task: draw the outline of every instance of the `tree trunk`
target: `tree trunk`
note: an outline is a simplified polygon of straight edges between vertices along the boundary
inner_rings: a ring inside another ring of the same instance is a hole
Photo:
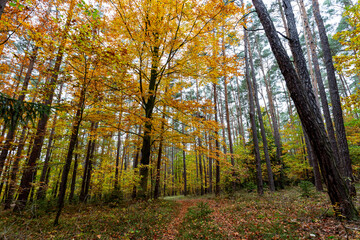
[[[323,191],[322,183],[321,178],[320,169],[319,171],[318,161],[315,155],[310,143],[309,138],[305,131],[304,132],[304,128],[302,125],[305,141],[305,142],[308,154],[309,162],[311,166],[313,169],[314,180],[315,186],[317,191]]]
[[[262,138],[264,151],[267,170],[269,182],[269,187],[271,192],[275,192],[275,187],[273,173],[271,167],[271,163],[269,154],[268,149],[268,144],[264,125],[260,106],[258,97],[257,84],[255,76],[255,70],[253,64],[252,51],[250,45],[249,39],[247,38],[247,44],[248,49],[250,66],[252,79],[253,88],[254,94],[254,98],[256,106],[258,116],[258,120],[260,125],[260,129]]]
[[[62,173],[59,195],[58,204],[58,209],[54,223],[54,225],[57,225],[59,220],[60,215],[63,207],[64,207],[64,203],[66,191],[68,176],[70,170],[73,152],[77,143],[80,126],[83,116],[83,112],[85,108],[86,91],[86,87],[82,86],[80,94],[80,98],[78,104],[76,114],[74,118],[69,145],[64,167]],[[84,80],[85,79],[86,80],[87,75],[85,70]]]
[[[154,46],[152,50],[152,59],[151,66],[150,79],[147,93],[149,95],[146,100],[145,97],[142,97],[142,101],[144,105],[145,114],[146,120],[144,126],[144,130],[143,143],[141,151],[141,156],[140,165],[141,163],[140,172],[140,185],[139,194],[138,194],[140,198],[146,198],[148,178],[149,167],[151,151],[152,141],[152,131],[153,127],[152,118],[153,110],[155,106],[156,95],[158,75],[159,55],[159,47]],[[143,91],[143,87],[141,82],[141,89],[141,93]],[[142,80],[141,72],[140,77]]]
[[[121,133],[122,132],[118,131],[118,137],[117,146],[116,159],[115,176],[114,190],[117,191],[120,189],[119,186],[119,165],[120,157],[121,141]]]
[[[78,166],[78,159],[79,153],[75,152],[75,153],[74,158],[74,163],[72,177],[70,191],[69,200],[71,203],[74,199],[74,195],[76,183],[77,170]],[[76,143],[75,147],[75,151],[78,149],[79,140],[77,140]]]
[[[20,211],[25,207],[31,188],[32,178],[36,163],[40,156],[43,143],[46,131],[46,128],[50,113],[45,113],[38,122],[36,135],[30,156],[24,170],[20,185],[20,191],[16,205],[14,209],[16,211]],[[75,6],[74,1],[71,1],[66,23],[62,35],[61,40],[56,57],[55,63],[50,80],[44,88],[48,90],[45,96],[44,106],[45,105],[50,107],[52,103],[54,94],[56,87],[60,69],[65,51],[67,35],[71,23],[74,6]]]
[[[272,122],[274,137],[276,148],[276,158],[278,162],[281,166],[280,173],[280,183],[281,187],[283,185],[284,177],[284,166],[283,162],[281,158],[282,152],[282,147],[280,134],[278,121],[277,120],[275,107],[273,98],[273,94],[269,83],[268,78],[265,73],[262,57],[257,38],[255,40],[256,44],[256,48],[259,56],[260,66],[263,76],[266,88],[267,96],[269,104],[270,114]]]
[[[138,162],[140,151],[140,147],[141,146],[137,145],[136,152],[133,162],[133,169],[135,170],[138,166]],[[132,199],[135,199],[136,197],[136,193],[137,187],[136,189],[136,184],[133,186]],[[142,128],[140,124],[140,126],[138,132],[138,136],[140,136]]]
[[[48,174],[49,168],[49,164],[51,156],[52,151],[53,141],[55,134],[55,128],[57,120],[58,113],[56,111],[54,118],[49,138],[44,163],[39,182],[40,185],[37,194],[37,200],[44,199],[46,194],[47,186],[46,182],[45,184],[46,177]],[[59,104],[61,100],[61,97],[63,84],[61,84],[57,101],[57,104]]]
[[[160,178],[161,162],[163,147],[163,135],[165,127],[165,122],[164,124],[165,118],[165,114],[166,108],[164,105],[163,109],[163,113],[164,113],[162,117],[161,128],[159,147],[157,163],[156,170],[156,175],[154,193],[154,198],[157,199],[160,195]],[[184,194],[186,197],[186,182],[184,185],[185,189]],[[185,178],[186,180],[186,175]]]
[[[252,86],[249,74],[249,69],[248,50],[248,46],[247,33],[248,32],[244,31],[244,35],[245,55],[245,59],[246,71],[245,75],[246,81],[248,87],[249,105],[250,106],[249,113],[250,117],[252,134],[253,138],[255,156],[256,166],[257,191],[259,195],[263,195],[263,185],[262,176],[261,163],[259,147],[256,124],[255,119],[255,112],[254,99]]]
[[[2,150],[0,156],[0,178],[1,176],[3,167],[7,156],[9,151],[13,145],[13,143],[15,135],[18,122],[15,122],[10,126],[8,134],[7,134],[5,142],[2,148]],[[35,47],[31,56],[30,55],[30,60],[26,75],[24,79],[23,85],[21,90],[21,94],[18,99],[18,102],[23,103],[25,99],[25,94],[27,90],[35,63],[37,56],[38,51],[39,47]],[[0,9],[1,11],[1,7],[0,5]],[[0,4],[1,6],[1,1]]]
[[[232,168],[231,172],[232,178],[231,182],[232,192],[235,192],[235,164],[233,147],[231,130],[230,121],[230,116],[228,102],[227,76],[225,70],[223,70],[224,86],[225,109],[225,113],[226,121],[227,132],[229,144],[230,157],[231,161]],[[225,46],[224,38],[223,36],[222,43],[222,53],[224,58],[226,57]]]
[[[318,60],[318,56],[317,56],[315,43],[311,32],[303,0],[299,0],[300,8],[302,14],[305,27],[306,33],[310,47],[311,54],[312,56],[312,60],[315,72],[316,81],[318,85],[321,101],[323,111],[326,125],[327,133],[335,155],[336,159],[340,160],[339,155],[335,134],[331,117],[325,89],[321,75],[320,66]],[[338,166],[341,163],[337,162]]]
[[[6,3],[9,1],[7,0],[0,0],[0,20],[6,6]]]
[[[220,156],[219,152],[220,150],[220,146],[218,138],[218,130],[216,129],[214,130],[215,140],[215,150],[216,158],[215,162],[216,166],[215,175],[215,195],[218,196],[220,195],[220,162],[219,160]],[[214,107],[214,118],[216,123],[218,123],[217,108],[217,94],[216,83],[213,83],[213,89]]]
[[[328,81],[329,85],[330,95],[331,100],[337,139],[340,161],[338,161],[338,166],[341,174],[345,177],[345,181],[350,189],[350,193],[352,196],[356,196],[356,192],[355,188],[353,184],[354,181],[352,171],[351,159],[350,159],[348,146],[344,124],[343,116],[340,99],[336,78],[335,71],[332,59],[331,51],[322,17],[321,17],[318,0],[312,0],[313,11],[315,19],[317,24],[320,37],[321,47],[323,51],[325,67],[326,67]]]
[[[93,122],[91,123],[89,139],[87,147],[87,152],[85,162],[84,170],[81,188],[80,197],[80,201],[85,202],[87,197],[88,185],[88,179],[90,178],[89,174],[91,171],[91,167],[92,163],[91,161],[93,150],[95,140],[95,136],[94,132],[96,129],[96,127],[97,123]]]
[[[5,203],[4,209],[10,209],[13,198],[16,188],[16,181],[17,175],[19,168],[19,164],[21,159],[21,155],[24,147],[25,145],[26,137],[26,133],[27,127],[24,127],[21,134],[18,147],[16,154],[15,159],[13,163],[10,180],[9,189]]]
[[[309,137],[312,146],[317,157],[318,157],[322,173],[328,188],[328,192],[336,214],[341,214],[349,219],[357,218],[358,213],[352,202],[347,186],[341,177],[336,167],[335,158],[322,121],[320,112],[316,105],[314,93],[306,88],[298,76],[281,42],[274,25],[262,1],[260,0],[252,0],[268,39],[281,71],[285,79],[292,98],[294,102],[301,120]]]

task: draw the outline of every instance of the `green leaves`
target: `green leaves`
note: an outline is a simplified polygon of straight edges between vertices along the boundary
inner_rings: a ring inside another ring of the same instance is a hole
[[[51,107],[43,104],[37,103],[32,103],[26,102],[11,98],[5,95],[0,93],[0,116],[4,121],[6,128],[15,129],[18,123],[24,125],[29,121],[33,122],[37,117],[41,117],[45,115],[50,113]]]

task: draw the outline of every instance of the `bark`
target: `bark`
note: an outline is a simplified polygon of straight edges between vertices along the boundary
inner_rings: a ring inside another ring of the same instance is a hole
[[[158,77],[159,53],[159,47],[154,46],[152,50],[152,58],[151,67],[148,90],[149,97],[146,100],[144,96],[142,100],[144,107],[146,120],[144,124],[144,131],[143,142],[141,152],[141,158],[140,162],[141,166],[139,171],[140,173],[140,185],[139,194],[138,194],[140,198],[146,198],[147,193],[147,189],[149,169],[150,157],[151,153],[152,137],[152,131],[153,127],[152,118],[153,110],[155,106],[156,94],[158,81],[159,75]],[[142,82],[140,87],[142,93]],[[142,79],[141,73],[139,78]]]
[[[91,171],[91,167],[92,163],[91,161],[92,157],[93,149],[95,145],[95,136],[93,132],[95,131],[96,127],[97,124],[93,122],[91,124],[89,139],[87,147],[87,154],[86,154],[84,170],[83,175],[81,188],[80,195],[80,201],[85,202],[87,198],[87,193],[89,189],[88,180],[90,177],[89,175]]]
[[[220,146],[218,138],[218,133],[217,129],[214,130],[215,140],[215,152],[216,158],[215,162],[216,166],[215,175],[215,195],[218,196],[220,195],[220,164],[219,160],[220,156],[219,157]],[[215,123],[218,123],[217,108],[217,92],[216,85],[217,84],[213,83],[213,89],[214,107],[214,115]]]
[[[67,154],[64,167],[63,167],[61,179],[59,195],[58,204],[58,209],[54,223],[54,225],[57,225],[59,220],[60,215],[63,207],[64,207],[64,203],[66,191],[68,176],[70,169],[74,150],[77,143],[80,126],[81,123],[83,118],[83,112],[85,108],[86,91],[86,87],[82,86],[80,94],[80,98],[78,104],[76,114],[74,118],[69,145]],[[85,70],[84,78],[86,81],[87,74]]]
[[[163,147],[163,135],[165,127],[165,122],[164,124],[165,119],[165,115],[164,113],[162,117],[161,130],[161,134],[159,142],[159,146],[158,157],[157,161],[155,183],[154,194],[154,198],[157,199],[160,195],[160,178],[161,162]],[[186,181],[185,182],[184,185],[185,191],[184,189],[184,194],[186,197]],[[163,108],[163,112],[165,113],[166,109],[165,105]],[[185,181],[186,180],[186,174],[185,173]],[[186,171],[186,168],[185,169]]]
[[[248,89],[249,103],[249,108],[250,106],[249,112],[251,124],[252,135],[253,139],[255,156],[256,166],[257,191],[259,195],[263,195],[263,183],[262,178],[261,163],[259,147],[258,139],[257,134],[257,129],[255,119],[255,112],[254,99],[252,86],[249,74],[249,69],[248,48],[248,42],[247,37],[248,39],[247,33],[248,32],[244,31],[244,35],[245,55],[245,60],[246,70],[245,76]]]
[[[337,160],[340,161],[339,154],[333,124],[331,117],[326,93],[321,74],[319,60],[318,62],[318,57],[316,51],[316,47],[310,28],[303,0],[299,0],[300,8],[303,18],[306,32],[306,36],[307,36],[310,48],[315,74],[317,84],[318,84],[321,102],[321,104],[323,111],[326,125],[327,133],[335,155]],[[337,162],[337,166],[341,163]]]
[[[276,148],[276,157],[281,164],[282,147],[279,126],[276,115],[275,110],[275,106],[274,104],[272,91],[267,77],[264,69],[263,62],[261,54],[259,47],[258,41],[256,38],[256,48],[259,56],[260,68],[263,75],[264,80],[266,88],[267,96],[268,99],[270,112],[272,123],[274,133],[274,137]]]
[[[17,175],[19,168],[19,164],[21,159],[21,155],[24,147],[25,145],[26,137],[26,133],[27,127],[24,127],[21,134],[18,147],[16,154],[15,159],[13,163],[12,168],[10,179],[9,189],[5,202],[4,209],[10,209],[11,204],[13,200],[14,195],[16,188],[16,181]]]
[[[231,161],[232,168],[231,173],[232,177],[231,182],[232,188],[232,192],[235,192],[235,164],[233,147],[232,138],[231,128],[230,121],[230,116],[228,103],[228,99],[227,78],[225,70],[223,73],[224,74],[223,79],[224,77],[224,87],[225,107],[225,112],[227,132],[229,144],[229,148]],[[224,39],[223,37],[222,44],[222,53],[225,59],[225,46]]]
[[[184,196],[187,196],[187,180],[186,165],[186,154],[185,150],[186,146],[184,142],[183,144],[183,148],[184,148],[182,152],[183,166],[183,171],[184,187]]]
[[[55,134],[55,128],[57,120],[57,116],[58,114],[56,111],[54,118],[48,142],[44,163],[39,182],[40,185],[37,194],[37,200],[44,199],[45,197],[47,188],[46,177],[48,175],[49,169],[49,164],[51,156],[53,143],[54,138]],[[61,84],[57,101],[58,105],[60,103],[61,99],[62,90],[63,84]]]
[[[69,197],[69,201],[72,202],[74,199],[74,195],[76,183],[77,170],[78,166],[78,158],[79,154],[76,152],[74,156],[74,163],[72,177],[70,191]],[[75,147],[75,152],[78,148],[79,140],[77,140]]]
[[[140,148],[141,149],[139,145],[138,145],[136,149],[136,153],[133,161],[133,169],[136,169],[138,166],[138,161],[140,152]],[[132,199],[135,199],[136,197],[136,193],[137,189],[136,184],[133,186]],[[138,132],[138,136],[140,136],[142,129],[142,128],[140,125]]]
[[[253,64],[252,51],[251,49],[249,40],[247,39],[249,58],[251,72],[252,80],[254,95],[255,103],[258,116],[258,120],[260,125],[260,129],[263,143],[263,149],[265,157],[266,164],[269,182],[270,191],[273,192],[275,191],[275,187],[273,173],[271,167],[271,163],[269,154],[268,149],[268,144],[264,125],[258,96],[257,84],[255,76],[255,70]]]
[[[201,195],[204,195],[203,177],[203,172],[202,159],[201,148],[202,146],[200,137],[198,137],[198,158],[199,166],[200,182],[200,191]]]
[[[338,161],[338,166],[341,174],[345,177],[345,181],[350,189],[351,196],[356,196],[356,191],[354,185],[353,186],[354,181],[352,171],[351,159],[350,159],[348,146],[344,124],[343,116],[340,99],[332,57],[329,43],[322,17],[321,17],[318,0],[312,0],[313,11],[314,15],[317,25],[320,37],[321,47],[323,51],[325,67],[326,67],[327,77],[329,85],[330,95],[334,120],[335,127],[336,131],[336,137],[338,145],[340,161]]]
[[[321,179],[321,175],[319,167],[317,158],[316,157],[310,143],[309,138],[305,131],[303,130],[305,141],[306,146],[308,154],[308,157],[311,167],[312,165],[314,178],[314,183],[317,191],[323,191],[322,183]],[[304,129],[303,125],[302,128]]]
[[[7,136],[0,155],[0,175],[1,177],[3,167],[7,156],[9,151],[10,151],[12,146],[13,146],[13,142],[15,137],[17,125],[19,123],[15,122],[12,126],[10,126]],[[23,103],[25,99],[25,94],[27,90],[34,67],[36,60],[38,52],[38,47],[35,47],[31,56],[30,55],[30,60],[26,75],[24,79],[23,85],[21,90],[21,94],[18,99],[18,103]],[[0,4],[1,6],[1,1]]]
[[[0,20],[1,18],[1,17],[4,12],[4,10],[8,1],[9,0],[0,0]]]
[[[341,177],[336,167],[335,158],[322,121],[320,111],[317,107],[313,92],[305,88],[303,83],[298,76],[281,42],[274,25],[267,11],[265,6],[261,0],[252,0],[268,39],[272,50],[282,73],[285,79],[289,91],[297,109],[300,118],[309,137],[310,142],[319,161],[322,174],[328,189],[329,196],[334,207],[335,213],[342,215],[349,219],[357,218],[358,214],[349,194],[347,186]]]
[[[237,76],[236,75],[236,80],[238,96],[238,103],[237,108],[239,113],[240,127],[239,131],[243,141],[242,141],[244,148],[245,146],[245,134],[243,121],[242,116],[242,111],[241,104],[242,106],[240,95],[241,91],[240,90],[240,86],[239,81]]]
[[[45,113],[40,119],[38,123],[33,146],[27,163],[24,170],[20,185],[20,191],[16,206],[14,209],[16,211],[20,211],[25,207],[31,188],[32,178],[36,163],[40,156],[43,143],[46,131],[46,128],[50,113]],[[72,18],[73,10],[75,5],[73,0],[71,1],[67,19],[64,30],[62,34],[62,38],[57,52],[56,57],[55,63],[50,80],[44,88],[48,90],[45,96],[44,106],[45,105],[50,107],[52,104],[54,94],[57,84],[58,77],[64,54],[66,45],[67,33],[69,30]]]
[[[211,156],[210,158],[210,154],[213,150],[212,144],[212,140],[209,135],[208,142],[209,140],[209,147],[210,151],[208,157],[209,155],[208,160],[209,176],[209,182],[208,189],[208,193],[212,193],[213,187],[213,173],[212,164],[213,160]]]
[[[118,135],[117,148],[116,159],[115,176],[115,180],[114,187],[115,191],[118,191],[120,189],[119,186],[119,165],[120,157],[121,141],[121,135],[120,131],[118,131]]]

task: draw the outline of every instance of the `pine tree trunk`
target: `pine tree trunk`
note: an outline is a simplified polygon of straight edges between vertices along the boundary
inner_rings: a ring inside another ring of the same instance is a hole
[[[224,85],[225,108],[226,125],[228,138],[229,144],[229,149],[231,162],[232,168],[231,172],[232,178],[231,182],[232,188],[232,192],[235,192],[235,164],[233,147],[232,138],[231,128],[230,121],[230,116],[228,102],[227,76],[225,71],[223,71]],[[226,57],[225,46],[224,38],[223,37],[222,44],[222,53],[224,58]]]
[[[274,134],[274,138],[276,147],[276,158],[281,166],[280,173],[280,184],[282,187],[284,180],[284,164],[281,158],[282,152],[282,146],[280,134],[279,125],[277,120],[275,107],[273,98],[273,94],[269,83],[268,78],[265,73],[263,62],[257,38],[255,40],[256,44],[256,48],[259,56],[260,68],[263,75],[264,80],[269,104],[270,113],[272,124]]]
[[[248,50],[248,46],[247,33],[248,32],[244,31],[244,35],[245,55],[245,59],[246,71],[245,76],[248,89],[249,103],[250,108],[249,111],[250,118],[251,124],[251,128],[253,139],[255,156],[256,166],[257,191],[259,195],[263,195],[263,185],[262,176],[261,163],[259,147],[256,124],[255,119],[255,112],[254,99],[252,86],[249,74],[249,67]]]
[[[358,214],[349,194],[347,186],[341,177],[336,167],[335,158],[322,121],[320,112],[316,104],[313,92],[306,88],[293,67],[291,61],[284,48],[277,33],[274,25],[267,11],[265,6],[261,0],[252,0],[268,39],[272,50],[282,73],[285,79],[292,98],[296,106],[300,118],[309,137],[310,141],[315,153],[319,160],[322,174],[328,189],[329,196],[334,207],[335,213],[342,215],[349,219],[357,218]]]
[[[219,153],[220,149],[220,145],[218,139],[218,133],[217,129],[214,130],[215,140],[215,152],[216,158],[215,162],[216,166],[215,175],[215,195],[218,196],[220,195],[220,160],[219,162],[220,155]],[[217,92],[216,85],[217,84],[213,83],[213,89],[214,107],[215,108],[214,115],[215,123],[218,123],[217,108]]]
[[[299,0],[301,13],[303,17],[304,24],[310,48],[315,74],[317,84],[318,84],[321,102],[325,120],[327,132],[333,150],[337,160],[340,161],[339,154],[333,124],[331,117],[325,89],[322,78],[320,69],[320,65],[318,61],[318,56],[317,56],[315,43],[311,32],[303,0]],[[337,162],[338,166],[341,163]]]
[[[260,106],[258,97],[257,84],[255,76],[255,70],[253,64],[252,51],[250,45],[249,39],[247,38],[247,44],[248,49],[250,66],[252,79],[253,89],[254,94],[253,92],[256,107],[258,116],[258,120],[260,125],[260,128],[263,144],[265,158],[267,170],[269,182],[270,191],[273,192],[275,191],[275,187],[273,173],[271,167],[271,163],[269,154],[268,149],[268,144],[264,125]]]
[[[350,189],[350,193],[352,196],[356,196],[356,191],[354,185],[353,186],[354,181],[352,171],[351,159],[350,159],[348,146],[344,124],[343,116],[340,99],[336,78],[335,71],[332,59],[331,51],[325,27],[320,12],[318,0],[312,0],[313,12],[318,28],[319,33],[320,37],[321,47],[323,51],[325,67],[326,67],[327,75],[328,80],[333,113],[336,132],[340,161],[337,162],[341,174],[345,177],[345,181]]]

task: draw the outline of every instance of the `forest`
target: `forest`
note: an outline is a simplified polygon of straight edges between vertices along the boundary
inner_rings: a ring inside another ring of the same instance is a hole
[[[0,0],[0,239],[360,239],[360,0],[205,0]]]

